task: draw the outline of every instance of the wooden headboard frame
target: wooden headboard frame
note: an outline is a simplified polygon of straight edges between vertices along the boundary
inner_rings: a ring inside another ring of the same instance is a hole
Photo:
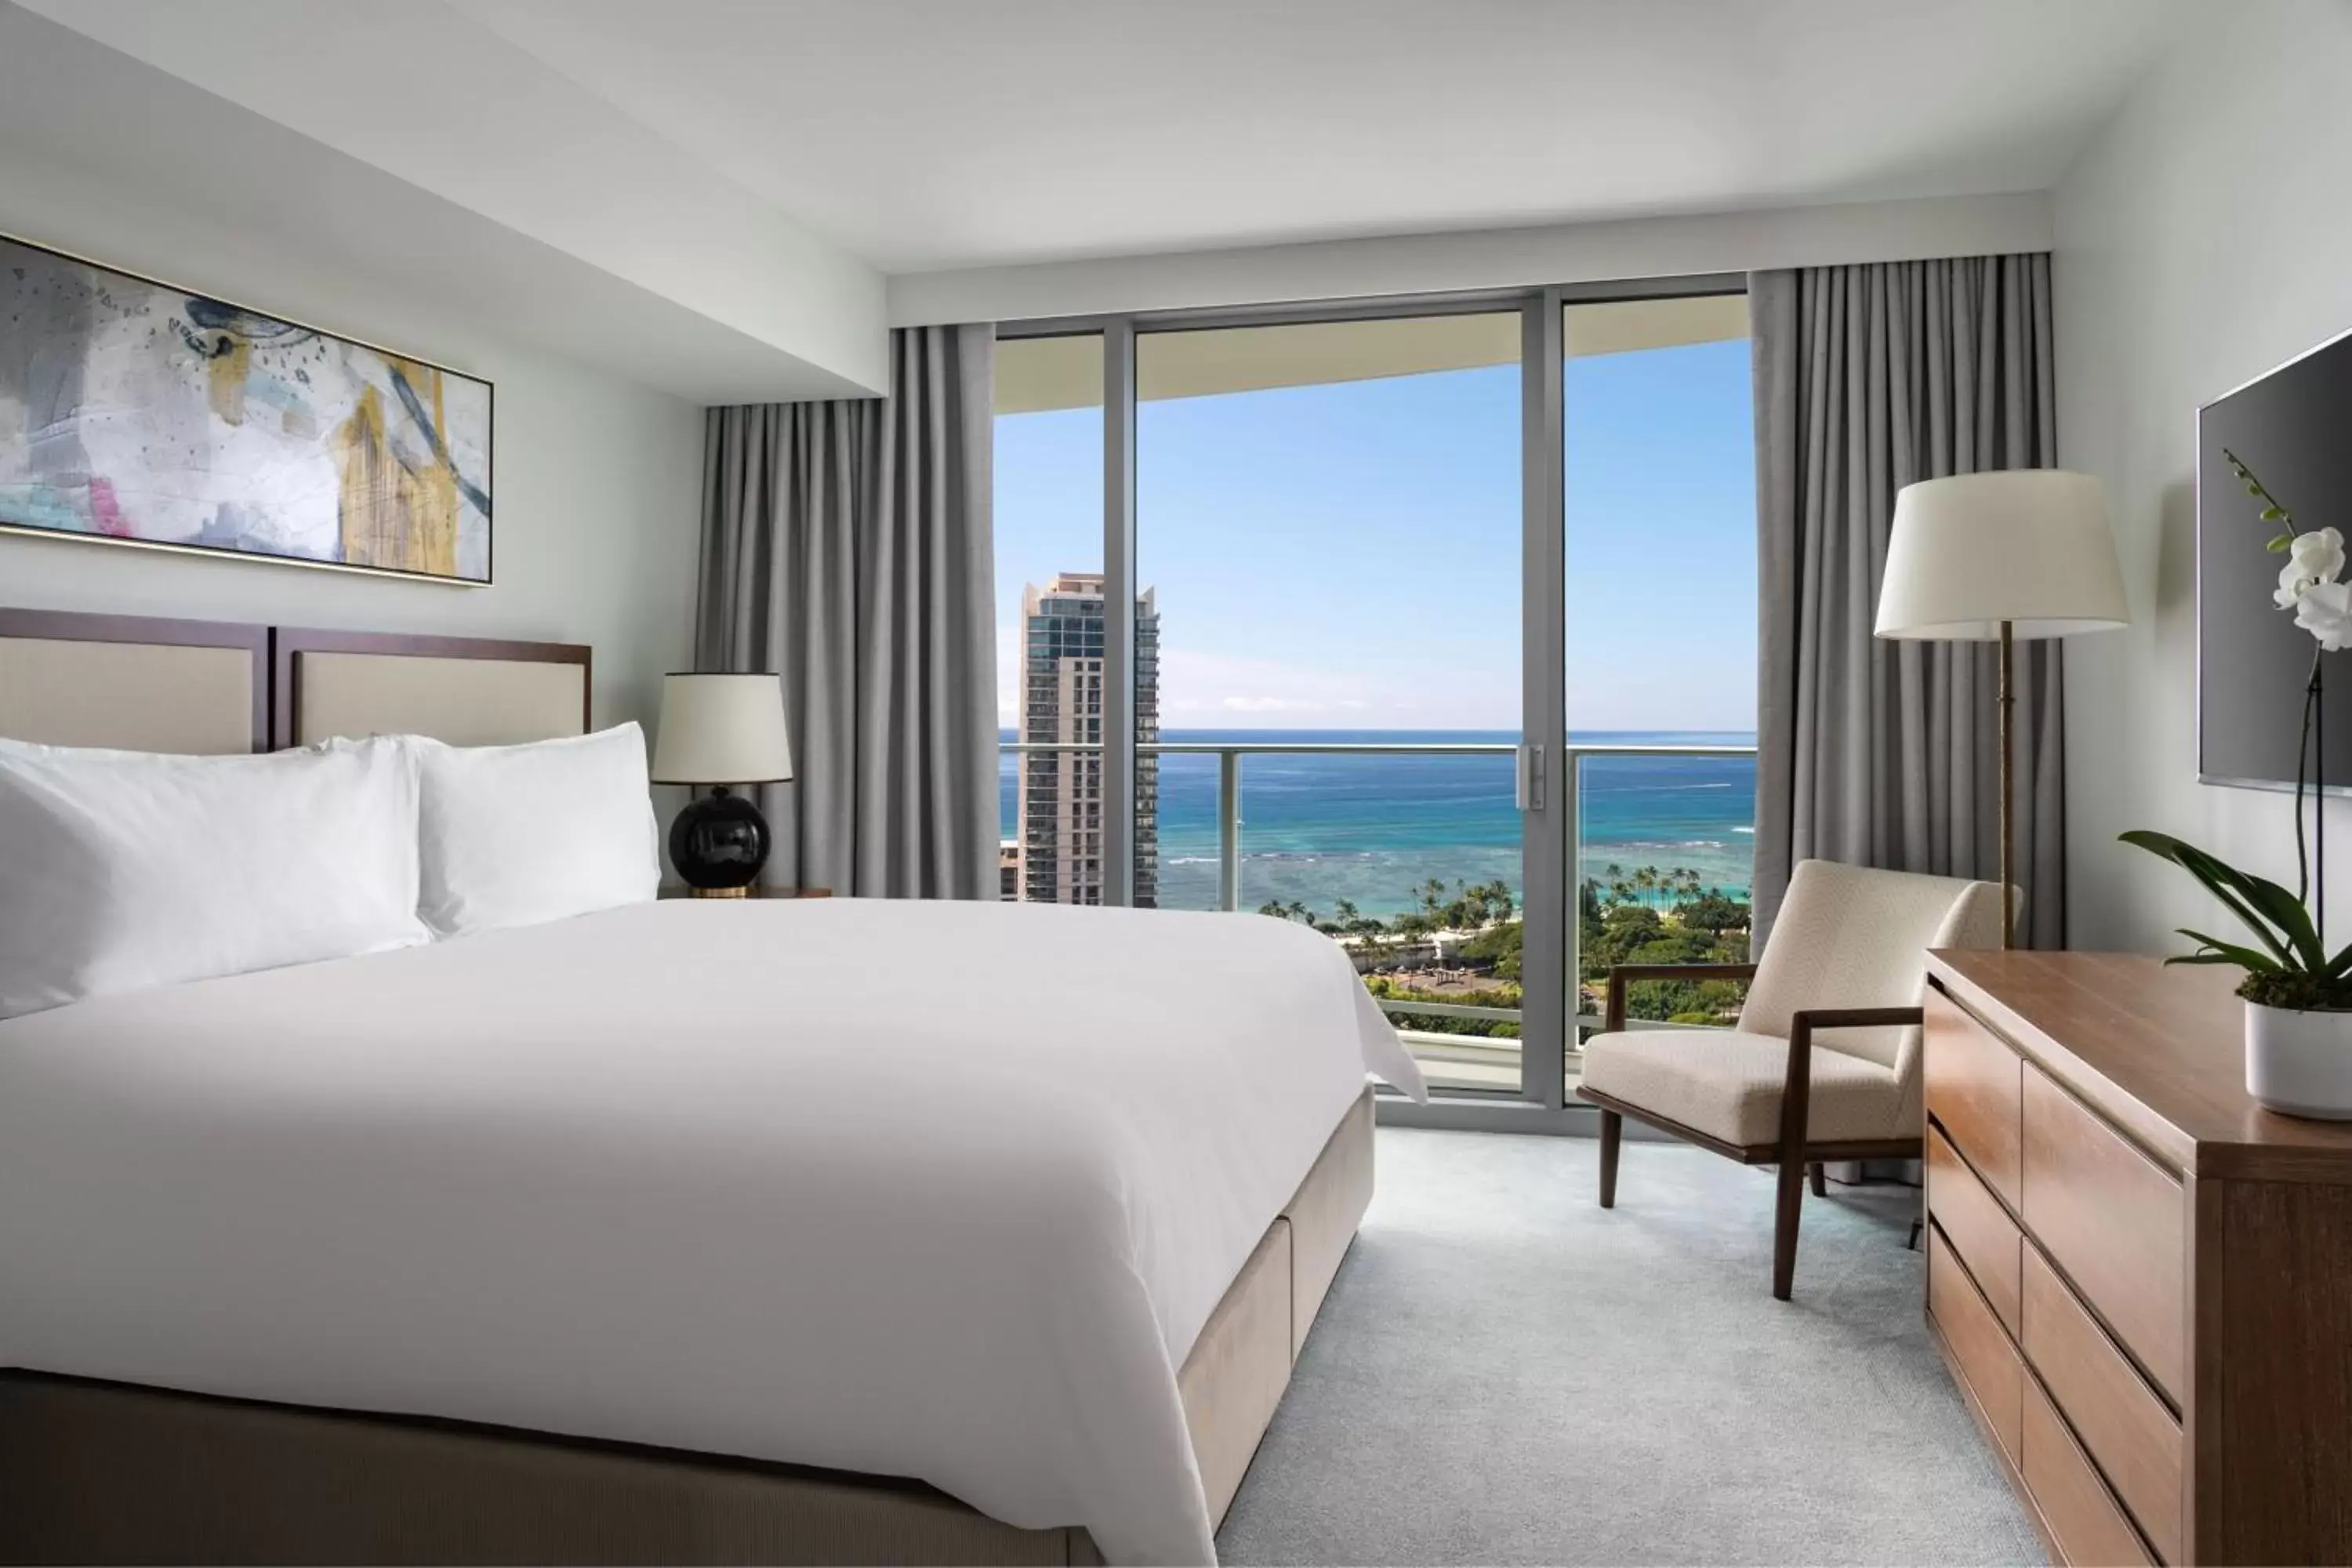
[[[0,639],[41,639],[63,642],[106,643],[170,647],[222,647],[245,650],[252,659],[251,750],[257,752],[270,749],[271,719],[270,627],[259,625],[0,607]]]
[[[384,634],[57,611],[0,607],[0,640],[21,638],[77,642],[237,648],[252,658],[251,750],[261,752],[295,745],[299,706],[300,655],[310,652],[575,665],[580,668],[583,733],[591,727],[593,695],[592,649],[583,645],[404,634]]]
[[[577,665],[581,668],[583,734],[593,729],[593,667],[591,647],[583,645],[407,634],[385,634],[277,626],[271,630],[272,745],[278,750],[295,746],[301,707],[301,654],[345,654]]]

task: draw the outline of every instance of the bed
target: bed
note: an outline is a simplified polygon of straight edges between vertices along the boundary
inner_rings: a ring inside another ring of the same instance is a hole
[[[1341,955],[1305,930],[1222,916],[855,900],[659,904],[418,948],[95,1000],[0,1024],[0,1555],[10,1561],[425,1562],[1203,1562],[1371,1193],[1368,1066],[1411,1091],[1416,1074]],[[0,612],[0,735],[138,747],[163,713],[173,749],[229,751],[397,728],[478,744],[581,731],[592,700],[587,650],[562,645],[400,638]]]

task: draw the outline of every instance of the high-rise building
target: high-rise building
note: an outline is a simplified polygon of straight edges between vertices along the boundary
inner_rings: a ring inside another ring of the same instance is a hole
[[[1106,616],[1104,579],[1100,574],[1063,573],[1045,587],[1024,587],[1023,672],[1018,733],[1024,743],[1099,743],[1102,740]],[[1103,902],[1103,761],[1097,752],[1024,752],[1020,758],[1020,896],[1023,900],[1092,904]],[[1139,743],[1158,740],[1158,622],[1154,595],[1148,590],[1138,599],[1135,631],[1137,738]],[[1156,905],[1158,758],[1142,752],[1137,761],[1135,904]]]

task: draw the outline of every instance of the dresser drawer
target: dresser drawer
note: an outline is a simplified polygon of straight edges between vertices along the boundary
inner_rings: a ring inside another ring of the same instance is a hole
[[[2025,1227],[2155,1383],[2177,1404],[2184,1383],[2186,1198],[2179,1182],[2042,1072],[2028,1065],[2023,1080],[2023,1216]]]
[[[2026,1357],[2094,1462],[2161,1559],[2179,1563],[2182,1532],[2183,1447],[2179,1425],[2035,1248],[2025,1247],[2022,1268],[2023,1347]]]
[[[2151,1564],[2154,1560],[2048,1400],[2029,1377],[2023,1388],[2021,1477],[2064,1562],[2075,1568],[2103,1568],[2116,1564]]]
[[[2021,1234],[2013,1221],[1936,1127],[1927,1131],[1925,1166],[1927,1209],[1976,1281],[1996,1315],[2013,1337],[2019,1332]]]
[[[2023,1063],[2019,1055],[1932,984],[1924,994],[1925,1090],[1927,1110],[1989,1186],[2014,1209],[2021,1205],[2021,1078]]]
[[[1927,1227],[1928,1310],[1984,1419],[2013,1464],[2019,1461],[2021,1395],[2025,1379],[2022,1363],[1989,1306],[1958,1262],[1947,1238],[1933,1224]]]

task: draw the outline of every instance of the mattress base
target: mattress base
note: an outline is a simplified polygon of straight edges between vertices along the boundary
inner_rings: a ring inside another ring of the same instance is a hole
[[[919,1482],[432,1420],[315,1410],[6,1370],[0,1384],[0,1562],[77,1563],[1098,1563],[1101,1559],[1085,1529],[1017,1530]],[[1372,1120],[1369,1091],[1343,1118],[1308,1176],[1220,1302],[1179,1376],[1213,1516],[1223,1518],[1286,1386],[1292,1363],[1362,1215],[1370,1193]]]

